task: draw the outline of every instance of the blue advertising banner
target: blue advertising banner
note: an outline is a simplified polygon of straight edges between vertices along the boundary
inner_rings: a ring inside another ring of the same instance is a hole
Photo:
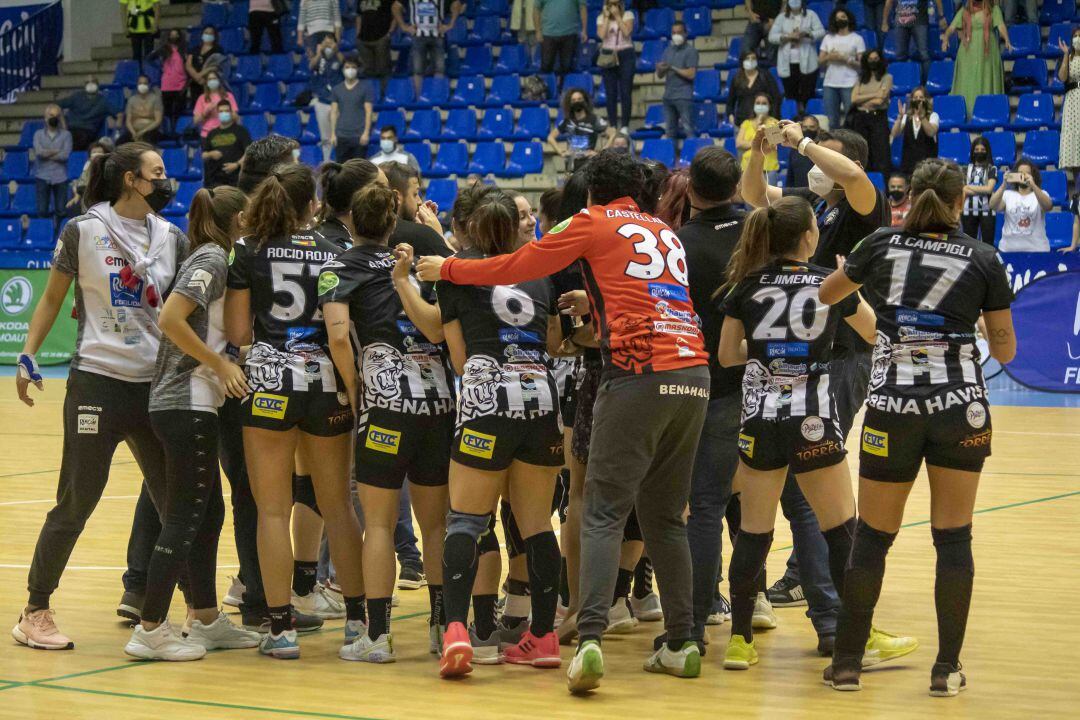
[[[1008,375],[1022,385],[1043,391],[1080,393],[1080,270],[1043,276],[1025,285],[1017,295],[1012,310],[1017,339],[1017,356],[1005,368]]]
[[[25,20],[43,8],[48,2],[33,3],[27,2],[21,2],[17,4],[10,5],[6,3],[0,2],[0,34],[4,33]]]
[[[1067,253],[1052,252],[1010,253],[1001,253],[1012,289],[1015,293],[1034,280],[1052,274],[1080,270],[1080,251]]]

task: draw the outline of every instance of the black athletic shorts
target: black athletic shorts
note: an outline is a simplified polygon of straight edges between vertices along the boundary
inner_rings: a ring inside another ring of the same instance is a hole
[[[752,418],[744,422],[740,430],[738,444],[740,457],[747,466],[757,471],[769,471],[789,467],[790,471],[797,474],[823,469],[843,461],[846,455],[842,433],[836,421],[816,416],[801,416],[783,419],[770,419]]]
[[[406,477],[414,484],[425,486],[447,485],[450,456],[450,444],[453,437],[454,417],[452,413],[425,415],[406,414],[383,408],[373,407],[360,414],[355,449],[355,463],[356,481],[361,484],[388,489],[400,489]]]
[[[491,471],[506,470],[515,459],[528,464],[557,468],[564,464],[561,419],[557,410],[529,419],[512,419],[494,415],[483,416],[469,421],[457,428],[451,447],[452,459],[462,465],[480,470]]]
[[[928,415],[891,413],[867,407],[861,435],[860,476],[883,482],[911,482],[915,480],[923,460],[929,465],[962,471],[981,472],[986,458],[991,454],[992,427],[989,406],[984,398]]]
[[[285,390],[274,392],[256,390],[241,401],[243,412],[241,417],[243,426],[278,431],[286,431],[296,427],[306,433],[318,436],[331,437],[350,432],[353,426],[353,415],[345,392],[325,392],[318,389],[300,391]]]

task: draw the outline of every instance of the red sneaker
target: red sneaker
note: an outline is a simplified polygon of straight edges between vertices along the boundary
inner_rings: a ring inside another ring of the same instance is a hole
[[[531,631],[527,631],[517,645],[507,648],[503,655],[504,663],[523,664],[543,668],[558,668],[561,664],[561,660],[558,636],[552,631],[539,638],[533,635]]]
[[[462,622],[452,622],[448,626],[443,635],[442,655],[440,659],[440,676],[446,678],[464,675],[472,672],[471,660],[473,655],[473,651],[468,631]]]

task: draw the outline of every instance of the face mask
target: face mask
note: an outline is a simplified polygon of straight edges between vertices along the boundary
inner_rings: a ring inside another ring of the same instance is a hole
[[[355,79],[357,76],[357,69],[352,67],[344,68],[343,74],[346,79]]]
[[[620,146],[612,146],[610,149],[614,152],[623,155],[629,154],[629,146],[618,145]]]
[[[681,34],[672,34],[671,39],[672,44],[676,46],[680,46],[685,43],[686,39],[685,35]]]
[[[848,20],[845,18],[837,18],[836,22],[836,26],[838,30],[842,30],[847,28],[849,24]]]
[[[789,9],[797,11],[801,9],[802,5],[801,0],[789,0],[788,5]]]
[[[148,84],[138,84],[137,89],[139,94],[147,94],[150,88]]]
[[[889,198],[894,204],[898,204],[903,200],[906,195],[905,191],[897,189],[891,189],[888,193]]]
[[[173,45],[179,45],[180,43],[180,38],[177,36],[173,36],[169,38],[169,43]]]
[[[570,109],[572,113],[578,113],[585,112],[587,108],[585,103],[579,101],[571,104]]]
[[[748,58],[743,61],[743,68],[748,72],[755,70],[757,67],[757,60],[754,58]]]
[[[223,124],[229,124],[232,120],[232,113],[228,111],[223,111],[218,114],[219,121]]]
[[[142,178],[152,185],[153,189],[149,194],[143,195],[144,199],[153,211],[157,213],[161,212],[171,201],[175,194],[171,183],[168,179],[162,178],[150,180]]]
[[[300,158],[301,152],[299,148],[292,148],[292,157],[294,162],[298,162]]]
[[[819,196],[824,197],[830,193],[834,188],[834,181],[822,170],[818,166],[814,165],[808,172],[807,177],[809,190]]]
[[[818,132],[816,129],[810,129],[803,127],[803,133],[804,137],[812,139],[816,139]]]
[[[323,49],[323,53],[326,58],[329,58],[333,56],[335,52],[335,48],[328,47]]]
[[[52,116],[47,118],[46,123],[51,127],[57,127],[59,124],[59,116]]]
[[[396,141],[389,139],[380,139],[380,148],[383,153],[389,154],[393,152],[396,146]]]
[[[1072,41],[1072,45],[1075,50],[1080,51],[1080,36],[1073,36]]]
[[[207,81],[207,87],[211,90],[218,90],[220,87],[220,81],[217,79],[211,79]]]
[[[755,114],[759,116],[764,116],[768,114],[769,110],[769,105],[765,104],[754,104],[754,110]]]
[[[972,159],[977,162],[984,162],[988,157],[986,151],[977,151],[972,154]]]
[[[85,91],[89,94],[95,94],[98,90],[98,86],[96,82],[88,82],[85,86]]]
[[[215,35],[208,33],[204,33],[201,37],[203,43],[210,44],[214,43],[215,39]]]

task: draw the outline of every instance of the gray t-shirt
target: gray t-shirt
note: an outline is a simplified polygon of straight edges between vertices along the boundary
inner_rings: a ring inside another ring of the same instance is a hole
[[[205,243],[197,248],[180,267],[172,292],[182,295],[195,303],[196,307],[187,320],[192,329],[207,346],[220,353],[224,351],[226,344],[223,315],[226,284],[229,260],[224,250],[214,243]],[[224,400],[224,393],[215,373],[184,352],[163,333],[151,388],[149,411],[176,410],[189,410],[215,413]]]
[[[338,137],[354,138],[358,137],[363,133],[366,114],[364,105],[373,103],[372,93],[369,84],[364,80],[360,80],[353,88],[347,88],[344,82],[335,85],[331,92],[331,101],[338,104],[339,115],[335,133]]]
[[[665,50],[660,61],[668,63],[670,67],[665,77],[665,88],[663,96],[663,100],[685,100],[693,98],[693,80],[688,80],[673,72],[672,68],[685,69],[692,67],[696,68],[698,64],[698,52],[688,41],[680,46],[669,45]]]

